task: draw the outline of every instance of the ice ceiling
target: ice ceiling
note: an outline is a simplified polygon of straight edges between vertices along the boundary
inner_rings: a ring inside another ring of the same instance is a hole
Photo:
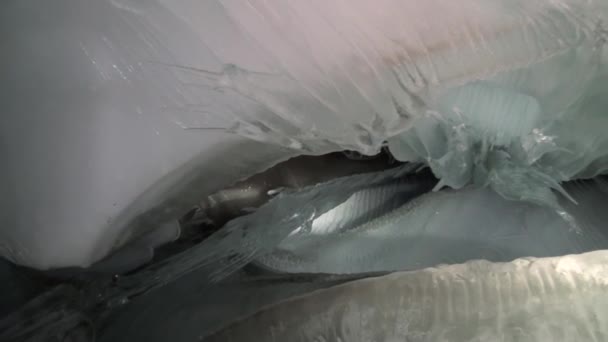
[[[139,2],[126,0],[101,1],[94,4],[66,0],[55,6],[12,2],[2,14],[6,25],[15,25],[19,34],[9,40],[16,47],[11,59],[13,86],[4,92],[8,104],[2,129],[2,145],[8,160],[3,172],[2,254],[18,263],[39,268],[89,265],[136,235],[171,222],[199,197],[297,154],[317,154],[346,149],[373,155],[385,142],[399,160],[428,164],[444,186],[458,189],[470,184],[491,189],[507,199],[523,200],[550,208],[576,227],[576,222],[559,202],[557,193],[573,200],[560,184],[567,180],[591,178],[607,170],[606,97],[608,55],[606,49],[608,5],[603,1],[442,1],[302,1],[298,2],[234,1]],[[39,15],[35,24],[18,18]]]

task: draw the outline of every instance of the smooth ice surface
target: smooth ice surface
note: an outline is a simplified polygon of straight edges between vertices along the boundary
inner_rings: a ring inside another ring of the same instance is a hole
[[[458,265],[444,266],[417,271],[397,273],[381,277],[356,281],[319,291],[272,306],[234,324],[206,340],[228,342],[250,341],[253,335],[257,341],[421,341],[478,341],[516,341],[520,342],[547,341],[605,341],[608,337],[608,252],[599,251],[590,253],[553,258],[519,259],[509,263],[492,263],[485,261],[476,261]]]
[[[210,93],[200,89],[194,92],[164,67],[154,67],[151,61],[186,64],[209,62],[212,54],[199,42],[193,30],[157,3],[143,3],[138,15],[116,1],[83,1],[62,0],[51,3],[25,0],[4,2],[1,11],[4,74],[1,89],[3,107],[0,128],[0,149],[3,159],[0,175],[0,254],[20,264],[43,269],[72,266],[88,266],[131,239],[178,218],[204,196],[287,158],[294,154],[278,146],[270,146],[216,130],[186,130],[182,125],[217,126],[217,122],[197,112],[196,101],[212,97]]]
[[[322,235],[314,232],[294,234],[286,239],[271,253],[258,258],[256,262],[267,268],[280,272],[303,273],[359,273],[381,271],[414,270],[444,264],[462,263],[471,260],[509,261],[521,257],[547,257],[578,253],[608,248],[608,230],[605,226],[608,216],[605,212],[604,205],[608,199],[605,180],[574,183],[566,186],[578,204],[568,203],[568,199],[563,199],[566,211],[581,223],[581,230],[574,230],[563,218],[553,211],[541,206],[523,202],[506,200],[491,190],[467,188],[456,191],[449,190],[429,193],[412,200],[392,211],[360,223],[352,224],[338,232],[326,232]]]

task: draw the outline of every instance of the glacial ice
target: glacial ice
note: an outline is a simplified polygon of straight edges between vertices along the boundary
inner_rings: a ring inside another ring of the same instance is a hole
[[[371,186],[355,192],[343,202],[309,222],[294,230],[281,244],[289,243],[289,237],[301,235],[307,235],[326,236],[330,234],[340,233],[344,231],[355,227],[375,218],[388,213],[397,208],[407,201],[429,191],[436,182],[431,176],[414,174],[404,176],[377,186]],[[339,190],[350,192],[349,186]],[[320,183],[319,187],[324,187]]]
[[[93,268],[121,272],[151,258],[151,247],[176,236],[170,224],[203,197],[295,155],[350,150],[373,155],[387,142],[392,154],[411,165],[379,173],[348,177],[296,191],[284,191],[256,212],[228,223],[222,230],[190,250],[114,281],[89,284],[82,292],[62,287],[77,303],[55,307],[43,306],[58,294],[52,291],[25,305],[25,312],[2,322],[12,336],[40,327],[61,333],[89,320],[81,311],[80,295],[109,311],[143,293],[175,281],[198,268],[201,283],[226,278],[250,262],[272,271],[354,273],[383,270],[418,269],[444,263],[468,262],[351,283],[271,306],[219,333],[214,339],[248,340],[258,332],[261,340],[443,340],[607,340],[606,252],[498,264],[473,260],[508,261],[521,256],[552,256],[606,248],[605,181],[565,183],[574,179],[590,179],[608,171],[608,115],[607,1],[603,0],[434,0],[270,1],[263,0],[165,1],[116,0],[39,2],[23,0],[7,3],[0,13],[6,44],[8,73],[2,88],[5,118],[0,125],[0,148],[5,158],[0,174],[0,255],[19,264],[41,269],[90,265],[116,252]],[[266,290],[251,307],[223,306],[222,318],[251,313],[252,307],[323,286],[327,283]],[[410,200],[432,184],[411,182],[404,176],[427,164],[440,180],[435,192]],[[175,327],[203,312],[213,328],[220,325],[213,312],[195,305],[184,317],[171,317]],[[185,302],[162,297],[159,311]],[[244,299],[249,287],[236,286]],[[188,330],[185,339],[201,338]]]
[[[203,196],[297,154],[318,154],[347,149],[373,155],[388,138],[399,135],[429,114],[484,89],[493,82],[493,97],[469,108],[501,102],[497,110],[515,121],[500,119],[511,136],[533,128],[524,158],[512,158],[514,151],[490,150],[491,176],[474,176],[472,180],[487,179],[503,195],[549,202],[553,197],[545,190],[566,177],[584,177],[604,171],[606,158],[587,151],[603,149],[604,141],[597,133],[579,133],[589,128],[599,131],[603,123],[595,101],[584,101],[590,120],[582,124],[581,94],[607,75],[605,48],[608,5],[602,0],[503,1],[473,0],[455,2],[446,0],[312,1],[278,3],[259,0],[167,1],[102,0],[94,3],[65,0],[51,4],[25,0],[4,5],[2,21],[8,44],[10,69],[3,89],[6,119],[0,127],[6,166],[2,171],[1,254],[17,263],[43,269],[73,266],[87,266],[135,238],[178,217]],[[463,185],[470,169],[461,165],[471,157],[450,146],[452,154],[440,160],[426,160],[447,184]],[[502,188],[520,174],[537,180],[530,194],[520,189]],[[423,138],[424,145],[442,149],[438,127]],[[505,114],[514,100],[529,117]],[[477,122],[480,129],[487,129],[495,116]],[[447,176],[440,165],[462,169]],[[557,148],[536,141],[553,138]],[[589,136],[585,141],[573,138],[574,132]],[[201,175],[210,171],[212,181]],[[495,141],[504,144],[507,135]]]
[[[398,167],[380,172],[368,173],[338,178],[330,181],[296,190],[284,190],[251,214],[239,217],[229,222],[221,229],[199,244],[182,253],[162,261],[132,275],[120,277],[115,287],[101,296],[104,301],[121,303],[126,298],[159,287],[182,277],[195,269],[204,269],[207,273],[207,281],[215,282],[223,279],[242,268],[258,257],[271,252],[291,234],[309,233],[315,219],[322,216],[346,201],[357,191],[399,184],[409,174],[418,168],[417,163]],[[419,184],[405,184],[398,188],[397,192],[407,189],[404,193],[406,198],[431,187],[432,183],[423,181]],[[391,196],[385,196],[382,203],[391,203]],[[360,218],[372,214],[369,212],[359,212]],[[334,226],[330,231],[337,232],[341,230]],[[392,190],[384,193],[389,195]],[[382,211],[375,213],[381,215]]]
[[[561,198],[568,213],[581,223],[580,230],[575,230],[558,214],[539,205],[505,199],[489,189],[467,188],[455,191],[447,190],[425,194],[409,201],[404,198],[400,207],[359,224],[355,223],[338,232],[326,232],[321,235],[314,232],[294,234],[285,239],[273,252],[259,258],[255,261],[265,268],[278,272],[301,273],[329,273],[336,274],[412,270],[444,264],[462,263],[471,260],[509,261],[521,257],[548,257],[579,253],[608,248],[608,229],[604,226],[608,216],[601,208],[608,198],[605,180],[599,180],[569,184],[566,187],[578,204],[569,203],[569,199]]]
[[[108,301],[116,301],[175,280],[197,268],[206,269],[211,282],[223,279],[251,262],[270,271],[294,273],[361,273],[418,269],[444,263],[459,263],[474,259],[509,261],[519,257],[535,256],[540,257],[579,253],[608,247],[608,232],[605,228],[606,216],[601,208],[608,195],[608,187],[602,178],[569,183],[566,187],[577,204],[562,195],[559,199],[564,211],[579,222],[576,229],[555,212],[543,206],[505,199],[489,189],[445,190],[419,195],[435,183],[426,177],[411,174],[420,167],[414,163],[385,171],[344,177],[298,190],[285,190],[253,213],[233,220],[206,240],[183,253],[131,276],[120,277],[117,290],[106,294]],[[345,221],[329,219],[340,211]],[[353,203],[352,198],[371,200]]]
[[[4,58],[5,74],[1,83],[3,110],[0,122],[0,151],[4,157],[0,175],[0,255],[18,264],[40,269],[88,266],[120,248],[126,243],[179,218],[204,196],[294,155],[293,151],[280,146],[264,144],[218,130],[187,130],[179,125],[212,127],[219,125],[216,120],[200,113],[197,103],[212,96],[212,92],[184,86],[170,71],[150,62],[161,61],[181,64],[204,63],[213,58],[197,37],[195,29],[186,25],[158,2],[139,3],[130,13],[128,1],[108,0],[89,2],[60,0],[53,3],[25,0],[16,2],[4,2],[0,11],[2,41],[6,42]]]
[[[135,300],[111,318],[111,323],[97,341],[102,342],[120,342],[141,341],[160,342],[173,341],[177,342],[198,341],[224,327],[240,317],[246,317],[265,307],[299,295],[358,279],[358,277],[312,276],[295,277],[269,276],[247,277],[241,274],[222,283],[210,286],[204,282],[205,276],[204,272],[194,271],[186,277]]]
[[[254,335],[257,341],[362,341],[449,341],[453,342],[478,341],[530,342],[543,341],[605,341],[608,337],[608,252],[600,251],[584,254],[536,259],[532,258],[518,259],[508,263],[492,263],[485,260],[408,272],[403,272],[351,282],[291,299],[264,309],[226,328],[204,341],[249,342]]]
[[[548,206],[563,214],[553,190],[561,192],[567,196],[560,184],[568,180],[593,177],[607,170],[608,141],[603,129],[608,123],[606,112],[607,80],[598,76],[602,63],[600,57],[603,47],[603,40],[599,39],[548,58],[538,63],[514,70],[504,71],[488,79],[475,81],[444,90],[436,94],[433,105],[427,114],[415,119],[411,128],[389,140],[390,149],[397,159],[404,161],[425,161],[440,180],[438,188],[445,186],[458,189],[470,184],[489,187],[508,199],[521,200]]]

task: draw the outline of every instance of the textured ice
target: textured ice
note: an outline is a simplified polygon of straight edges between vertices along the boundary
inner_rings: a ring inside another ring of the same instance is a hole
[[[493,263],[481,261],[400,273],[352,282],[289,300],[265,309],[228,327],[205,341],[239,342],[250,341],[253,335],[257,341],[442,341],[514,341],[524,342],[543,341],[605,341],[608,337],[608,252],[599,251],[591,253],[553,258],[519,259],[509,263]]]
[[[384,214],[388,213],[402,205],[409,199],[414,198],[430,190],[437,181],[426,175],[415,175],[406,175],[401,178],[376,186],[371,186],[359,191],[354,192],[348,199],[292,232],[289,237],[301,235],[315,235],[324,236],[341,232],[355,227]],[[280,244],[287,243],[292,239],[287,238]],[[345,186],[344,191],[353,191]]]
[[[248,39],[238,38],[231,43],[207,37],[210,47],[220,58],[230,62],[220,70],[200,71],[200,78],[256,105],[266,113],[262,116],[238,114],[238,125],[234,129],[254,138],[288,145],[306,150],[314,150],[325,144],[366,153],[374,152],[385,139],[401,132],[412,124],[411,119],[426,115],[429,110],[437,110],[438,100],[449,106],[447,92],[477,80],[490,80],[506,75],[504,82],[518,85],[527,97],[531,118],[526,118],[528,124],[541,124],[533,119],[543,114],[538,107],[534,114],[535,101],[555,119],[566,106],[575,102],[601,70],[607,8],[603,1],[491,1],[471,0],[454,3],[446,0],[414,1],[383,0],[372,4],[364,0],[344,2],[319,0],[285,4],[251,1],[246,4],[228,0],[217,3],[224,13],[209,20],[210,35],[225,27],[234,27],[235,35],[244,34]],[[219,110],[233,116],[242,109],[233,106]],[[240,52],[246,47],[258,53],[244,55]],[[504,98],[503,109],[508,111],[510,99]],[[179,13],[194,22],[193,14]],[[485,98],[485,105],[493,103],[493,98]]]
[[[90,265],[130,240],[179,217],[200,198],[296,154],[316,154],[345,149],[371,154],[377,151],[387,138],[398,135],[432,112],[458,104],[473,111],[499,102],[494,116],[469,115],[479,130],[494,126],[496,115],[504,115],[505,135],[490,141],[504,143],[511,137],[533,128],[523,159],[494,149],[486,159],[496,172],[472,179],[487,179],[502,195],[548,202],[547,183],[602,172],[606,157],[582,152],[601,149],[605,141],[596,133],[604,127],[597,102],[581,97],[596,81],[607,75],[605,48],[607,5],[603,0],[504,1],[500,0],[382,0],[269,2],[264,0],[170,1],[103,0],[92,2],[62,0],[54,4],[25,0],[5,4],[2,11],[3,39],[6,43],[8,74],[3,83],[4,117],[0,129],[5,168],[1,169],[1,254],[18,263],[40,268]],[[433,161],[433,169],[454,168],[453,175],[441,174],[446,184],[464,184],[470,169],[460,166],[472,156],[470,150]],[[517,176],[539,180],[525,184],[540,187],[527,192],[502,185],[518,183]],[[430,133],[422,139],[441,148],[441,137]],[[478,105],[460,100],[485,91]],[[579,112],[584,101],[588,120],[578,120]],[[458,142],[443,147],[456,152],[462,145]],[[539,141],[553,138],[558,149]],[[512,106],[522,113],[506,115]],[[272,145],[250,143],[248,137]]]
[[[596,38],[531,65],[499,73],[490,78],[474,81],[437,92],[427,113],[413,120],[412,128],[389,140],[390,151],[401,161],[425,161],[440,180],[438,187],[447,186],[458,189],[470,184],[488,186],[508,199],[523,200],[551,207],[569,219],[558,204],[553,190],[564,192],[560,183],[568,180],[593,177],[608,170],[608,139],[604,133],[608,123],[606,112],[607,81],[598,76],[603,64],[601,57],[606,33],[598,33]]]
[[[406,175],[420,166],[414,164],[401,166],[381,172],[368,173],[339,178],[323,183],[296,190],[285,190],[251,214],[237,218],[229,222],[221,229],[199,244],[180,254],[162,261],[136,274],[119,278],[117,286],[102,296],[109,302],[121,303],[125,298],[173,281],[198,268],[202,268],[208,271],[208,280],[218,281],[240,269],[251,261],[260,256],[271,252],[294,231],[303,233],[302,227],[310,227],[314,220],[345,202],[355,193],[362,190],[375,188],[407,181]],[[432,183],[413,183],[396,190],[409,189],[404,196],[420,193],[423,187],[429,189]],[[338,231],[332,227],[329,231]]]
[[[258,258],[257,262],[267,268],[281,272],[304,273],[360,273],[382,271],[411,270],[443,264],[461,263],[469,260],[480,259],[495,261],[508,261],[521,257],[549,257],[608,248],[608,230],[605,225],[608,215],[604,213],[603,206],[608,198],[603,180],[567,185],[578,205],[573,204],[562,198],[566,211],[581,223],[581,230],[575,230],[555,212],[544,207],[528,203],[506,200],[491,190],[468,188],[457,191],[443,191],[425,194],[390,212],[359,224],[354,223],[339,233],[327,232],[322,235],[311,232],[291,235],[271,253]]]
[[[196,107],[197,99],[211,97],[210,92],[185,86],[166,68],[156,67],[149,61],[160,61],[187,64],[210,61],[211,53],[199,42],[195,31],[158,3],[149,2],[130,12],[118,1],[104,0],[87,3],[75,0],[60,0],[55,3],[27,0],[2,3],[0,31],[7,53],[3,55],[6,72],[0,83],[3,108],[0,123],[0,151],[4,157],[0,171],[0,254],[19,264],[42,269],[75,266],[86,267],[114,251],[128,241],[178,218],[201,198],[253,173],[259,172],[295,154],[283,147],[259,143],[217,130],[186,130],[175,122],[182,122],[191,126],[214,126],[218,123],[199,113]]]
[[[18,342],[63,341],[94,341],[95,335],[95,328],[87,315],[81,311],[78,304],[79,292],[76,288],[64,284],[52,289],[33,299],[0,321],[0,340],[8,342]]]
[[[202,271],[193,273],[173,283],[135,300],[111,318],[109,325],[98,338],[98,342],[118,342],[143,341],[160,342],[173,341],[177,342],[198,341],[239,318],[251,315],[262,308],[289,298],[354,280],[352,277],[305,276],[301,277],[283,276],[238,277],[216,285],[210,286],[203,281],[206,275]]]

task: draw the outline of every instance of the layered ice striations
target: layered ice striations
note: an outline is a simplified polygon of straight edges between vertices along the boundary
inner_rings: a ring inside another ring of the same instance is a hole
[[[215,33],[222,26],[228,38],[235,37],[232,44],[207,35],[204,40],[224,64],[218,71],[186,70],[190,79],[199,77],[199,83],[219,90],[211,108],[236,121],[229,128],[235,133],[292,147],[305,153],[328,148],[374,153],[386,139],[402,132],[434,110],[447,119],[449,127],[463,123],[482,130],[497,131],[497,124],[506,124],[505,132],[496,137],[490,131],[487,143],[507,144],[510,138],[520,138],[535,128],[543,129],[552,121],[575,110],[574,105],[583,97],[605,61],[602,57],[606,31],[603,25],[608,17],[607,5],[601,1],[497,1],[468,0],[455,3],[446,0],[414,1],[383,0],[372,4],[364,0],[346,2],[317,0],[298,3],[279,4],[258,0],[246,2],[226,0],[220,2],[222,16],[208,10]],[[467,117],[464,122],[450,113],[458,105]],[[487,106],[499,105],[493,113],[487,113]],[[428,136],[424,138],[434,140],[441,136]],[[253,53],[241,53],[246,47]]]
[[[412,270],[444,264],[462,263],[471,260],[509,261],[521,257],[547,257],[579,253],[608,248],[608,231],[604,223],[608,218],[602,207],[608,198],[605,187],[605,181],[599,180],[566,185],[578,204],[574,204],[561,197],[565,211],[580,223],[580,230],[573,230],[567,221],[553,211],[541,206],[524,202],[508,201],[489,189],[468,188],[455,191],[447,190],[425,194],[388,213],[336,233],[317,234],[313,233],[288,236],[273,252],[256,259],[259,265],[277,272],[300,273],[331,273],[336,274],[407,270]]]
[[[414,174],[390,181],[377,186],[371,186],[355,192],[343,202],[292,232],[289,237],[308,234],[315,236],[324,236],[341,233],[358,226],[370,220],[388,213],[399,207],[404,203],[430,190],[437,181],[427,175]],[[282,243],[289,243],[289,238]],[[346,186],[343,190],[349,191]]]
[[[447,185],[486,180],[506,197],[529,198],[547,203],[554,199],[547,189],[567,177],[586,177],[604,170],[606,158],[587,151],[601,150],[605,141],[597,135],[603,126],[601,107],[585,89],[603,89],[601,80],[608,75],[605,45],[608,6],[604,0],[458,0],[377,0],[272,2],[263,0],[171,1],[101,0],[94,3],[69,0],[46,6],[26,0],[5,5],[5,32],[19,34],[7,38],[9,72],[5,82],[6,118],[0,126],[2,154],[6,156],[2,175],[1,254],[19,264],[42,269],[90,265],[129,242],[178,217],[201,198],[299,153],[314,155],[349,149],[373,155],[387,139],[418,125],[434,111],[441,119],[423,140],[422,146],[433,144],[433,156],[400,146],[394,153],[427,161]],[[502,145],[498,148],[478,148],[479,135],[469,129],[490,129],[503,124],[506,133],[480,140]],[[457,105],[466,110],[464,122],[448,112]],[[514,143],[517,148],[501,147],[523,132],[526,141]],[[455,137],[442,146],[441,126]],[[497,103],[495,115],[483,114],[484,108]],[[44,20],[31,20],[43,12],[55,13]],[[463,137],[450,129],[464,123]],[[23,94],[29,94],[37,101],[22,101]],[[516,177],[537,179],[525,184]],[[514,189],[504,184],[517,184],[523,187]],[[597,101],[607,97],[600,90]],[[461,99],[474,97],[477,104]],[[84,192],[68,190],[86,187]]]
[[[604,46],[604,34],[598,31],[593,39],[536,63],[512,70],[503,71],[491,77],[444,89],[433,94],[433,103],[425,115],[415,118],[411,128],[389,140],[389,148],[396,158],[403,161],[425,161],[440,180],[437,188],[444,186],[459,189],[471,183],[479,187],[488,186],[507,199],[527,201],[553,208],[575,228],[576,223],[557,202],[556,191],[568,196],[560,184],[568,180],[593,177],[606,171],[608,167],[607,151],[608,139],[603,132],[608,123],[606,112],[607,80],[598,76],[604,66],[601,57]]]
[[[262,1],[250,1],[245,5],[237,1],[222,1],[222,11],[235,24],[237,33],[250,38],[243,42],[259,53],[254,64],[236,55],[237,48],[209,44],[212,50],[227,61],[219,71],[197,70],[202,81],[223,91],[218,97],[218,112],[235,119],[229,131],[254,139],[276,143],[307,153],[328,149],[344,149],[374,154],[388,138],[391,151],[402,161],[419,161],[427,163],[441,180],[440,185],[458,189],[470,184],[490,187],[507,199],[523,200],[553,208],[574,227],[575,222],[558,203],[554,190],[563,192],[560,182],[602,173],[608,167],[603,130],[597,127],[606,127],[603,102],[607,94],[605,46],[607,35],[608,6],[603,1],[491,1],[471,0],[454,3],[446,0],[414,1],[384,0],[373,4],[363,1],[335,2],[317,1],[279,5]],[[233,105],[219,103],[229,95]],[[248,104],[235,108],[240,100]],[[244,112],[253,106],[259,110]]]
[[[396,273],[381,277],[356,281],[289,300],[267,308],[226,328],[204,341],[250,341],[254,335],[257,341],[410,341],[414,342],[431,341],[517,341],[521,342],[544,341],[605,341],[608,337],[608,251],[600,251],[591,253],[553,258],[519,259],[509,263],[496,263],[477,261],[410,272]]]
[[[353,194],[363,190],[377,188],[386,190],[386,185],[397,185],[396,189],[387,191],[381,197],[385,203],[393,202],[393,197],[402,196],[407,198],[431,188],[434,183],[427,178],[424,182],[398,185],[408,179],[407,175],[414,171],[420,165],[410,164],[379,172],[362,174],[334,179],[325,183],[303,188],[297,191],[291,190],[284,190],[267,203],[251,214],[237,218],[229,222],[220,230],[199,244],[182,253],[153,265],[135,274],[121,277],[114,288],[100,296],[107,302],[120,304],[128,297],[171,282],[198,268],[206,269],[212,281],[220,280],[233,273],[260,256],[270,253],[290,235],[297,236],[310,234],[310,228],[314,220],[329,212],[349,199]],[[374,210],[357,212],[351,217],[356,221],[371,215]],[[329,220],[325,226],[328,232],[338,232],[346,229],[335,225]],[[385,209],[383,205],[376,210]]]

